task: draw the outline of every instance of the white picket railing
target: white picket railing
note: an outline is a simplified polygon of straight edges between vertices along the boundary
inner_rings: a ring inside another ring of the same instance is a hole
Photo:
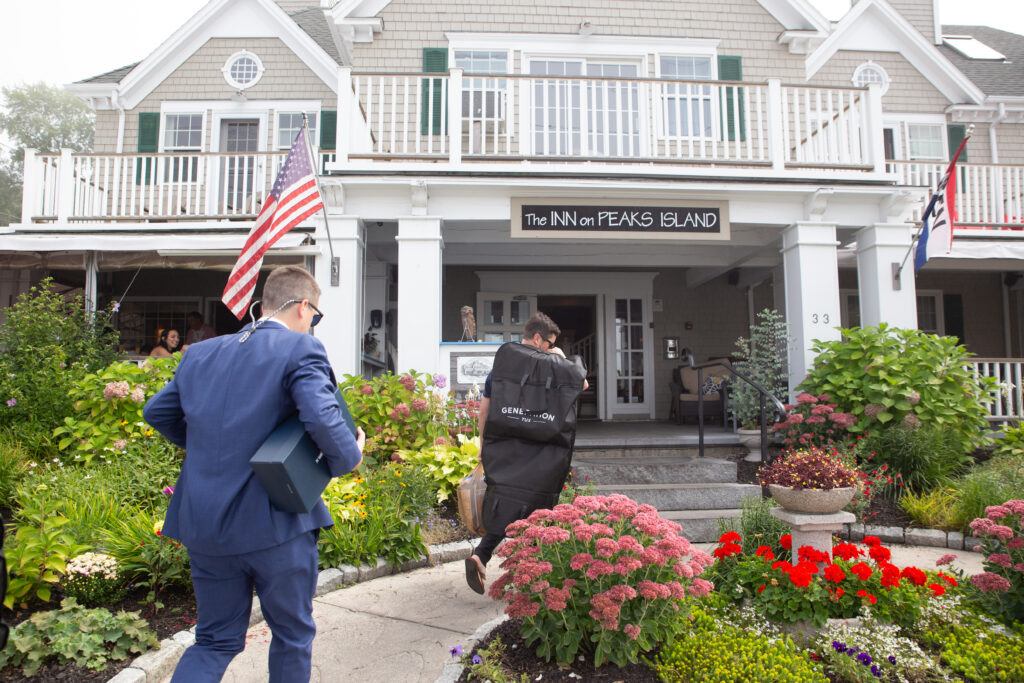
[[[457,160],[472,156],[489,159],[701,163],[847,168],[873,170],[866,129],[871,119],[866,89],[771,85],[735,82],[629,78],[516,75],[489,76],[467,75],[455,68],[449,73],[351,73],[353,105],[362,126],[354,126],[347,151],[347,158]],[[779,159],[772,158],[773,135],[778,136]],[[780,131],[770,129],[773,118],[778,120]]]
[[[1018,421],[1024,419],[1024,363],[1024,359],[990,358],[971,358],[970,362],[976,377],[993,377],[998,385],[992,393],[993,400],[988,407],[990,421],[999,422]]]
[[[257,215],[270,190],[288,151],[228,154],[210,153],[109,154],[87,153],[36,154],[30,150],[26,153],[23,222],[143,220],[202,218],[232,219]],[[320,173],[335,158],[333,153],[322,153],[320,157]]]
[[[1024,226],[1024,166],[1016,166],[996,164],[965,164],[957,164],[956,210],[958,218],[956,226],[980,229]],[[900,185],[913,185],[935,189],[949,165],[945,162],[917,162],[889,161],[888,165],[897,176]],[[922,204],[912,217],[918,221],[926,206]]]

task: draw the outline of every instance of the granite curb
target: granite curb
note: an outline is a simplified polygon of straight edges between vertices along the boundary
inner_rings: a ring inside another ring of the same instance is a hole
[[[853,541],[862,541],[865,536],[874,536],[884,543],[893,544],[935,547],[978,552],[982,544],[980,539],[970,536],[966,536],[959,532],[948,532],[936,529],[904,527],[891,527],[857,523],[845,525],[838,535],[843,538]]]
[[[389,565],[383,558],[378,558],[376,565],[353,566],[345,565],[320,571],[314,598],[351,585],[395,574],[404,573],[430,565],[435,566],[465,559],[471,555],[474,542],[466,540],[432,546],[428,548],[427,556],[406,562],[398,566]],[[188,630],[181,631],[161,641],[159,647],[151,649],[136,658],[124,669],[107,681],[107,683],[160,683],[170,677],[186,648],[195,643],[195,626]],[[258,597],[254,596],[250,620],[251,627],[263,620]],[[501,621],[493,620],[479,629],[471,637],[470,642],[475,642],[478,633],[487,627],[482,637]]]

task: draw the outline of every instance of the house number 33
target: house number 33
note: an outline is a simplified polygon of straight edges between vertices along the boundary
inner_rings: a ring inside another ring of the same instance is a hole
[[[812,324],[819,324],[819,322],[823,324],[829,324],[830,320],[830,317],[828,313],[819,314],[814,312],[811,317]]]

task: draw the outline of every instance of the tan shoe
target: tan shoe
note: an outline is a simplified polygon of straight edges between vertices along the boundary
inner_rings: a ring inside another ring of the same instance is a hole
[[[482,595],[485,591],[486,572],[484,567],[477,555],[472,555],[465,560],[466,580],[470,588],[477,593]]]

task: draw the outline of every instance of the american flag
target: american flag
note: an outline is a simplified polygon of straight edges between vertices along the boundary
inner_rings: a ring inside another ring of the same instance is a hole
[[[251,299],[264,255],[281,237],[300,222],[323,208],[323,204],[310,161],[310,156],[306,142],[306,132],[303,128],[297,136],[285,161],[278,174],[271,192],[265,201],[238,259],[232,270],[222,296],[223,302],[241,321]]]
[[[956,163],[970,135],[969,133],[961,142],[927,207],[922,217],[923,225],[915,251],[915,271],[919,269],[932,257],[948,255],[951,251],[956,214],[955,204],[957,180]]]

